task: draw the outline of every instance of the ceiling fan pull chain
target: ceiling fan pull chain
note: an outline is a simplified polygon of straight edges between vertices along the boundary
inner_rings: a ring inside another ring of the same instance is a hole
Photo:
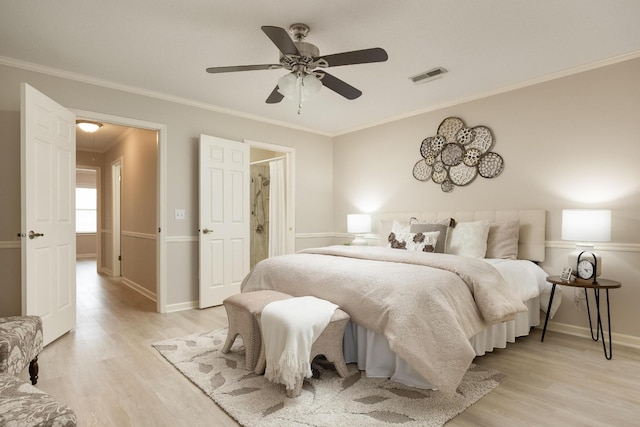
[[[301,113],[303,98],[302,100],[303,95],[303,91],[304,81],[302,77],[298,75],[297,93],[298,91],[298,107],[297,114],[300,115]]]

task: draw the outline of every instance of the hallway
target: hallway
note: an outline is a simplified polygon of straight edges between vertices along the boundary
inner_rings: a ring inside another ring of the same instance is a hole
[[[122,285],[116,279],[97,274],[95,260],[77,260],[77,327],[46,347],[39,357],[40,372],[37,387],[67,404],[76,412],[80,426],[221,426],[238,426],[234,421],[188,380],[179,373],[151,347],[152,343],[168,338],[213,330],[227,325],[226,315],[223,307],[164,314],[155,313],[156,303]],[[29,378],[26,371],[19,376],[24,379]]]

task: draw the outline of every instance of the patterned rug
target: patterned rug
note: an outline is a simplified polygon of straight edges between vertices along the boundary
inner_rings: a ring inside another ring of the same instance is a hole
[[[318,358],[313,366],[314,378],[305,380],[301,396],[287,399],[283,385],[271,383],[265,377],[244,369],[244,349],[239,337],[228,354],[220,353],[228,332],[226,328],[210,332],[172,339],[152,344],[162,355],[232,417],[243,426],[334,426],[338,425],[361,426],[441,426],[497,387],[504,376],[495,370],[485,370],[473,365],[465,375],[454,397],[447,398],[437,391],[411,388],[385,379],[367,378],[354,364],[348,365],[350,375],[346,378],[339,378],[331,364]]]

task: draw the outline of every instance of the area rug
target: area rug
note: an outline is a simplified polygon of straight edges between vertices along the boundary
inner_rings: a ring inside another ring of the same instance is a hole
[[[220,353],[228,331],[224,329],[167,340],[153,344],[155,349],[240,424],[247,427],[258,426],[334,426],[338,425],[357,426],[441,426],[473,404],[496,387],[504,377],[501,373],[472,365],[464,377],[454,397],[448,398],[437,391],[411,388],[386,379],[367,378],[354,364],[349,365],[349,376],[341,379],[335,371],[332,364],[317,359],[313,366],[314,377],[305,381],[301,395],[296,398],[286,398],[284,385],[271,383],[263,376],[244,369],[244,349],[239,336],[228,354]]]

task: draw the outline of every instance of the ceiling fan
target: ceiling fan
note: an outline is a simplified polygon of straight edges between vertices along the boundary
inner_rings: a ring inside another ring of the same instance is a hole
[[[299,23],[291,25],[288,32],[283,28],[272,26],[262,26],[261,29],[280,51],[279,63],[275,64],[246,65],[240,66],[210,67],[205,70],[210,73],[222,73],[240,71],[285,69],[291,72],[280,78],[277,85],[265,101],[270,104],[279,103],[285,96],[298,100],[300,106],[305,97],[319,91],[323,85],[349,100],[355,99],[362,95],[361,91],[338,78],[326,72],[324,68],[347,65],[387,61],[388,56],[385,50],[381,48],[375,48],[359,50],[320,56],[319,50],[315,45],[304,41],[309,32],[309,27],[304,24]]]

